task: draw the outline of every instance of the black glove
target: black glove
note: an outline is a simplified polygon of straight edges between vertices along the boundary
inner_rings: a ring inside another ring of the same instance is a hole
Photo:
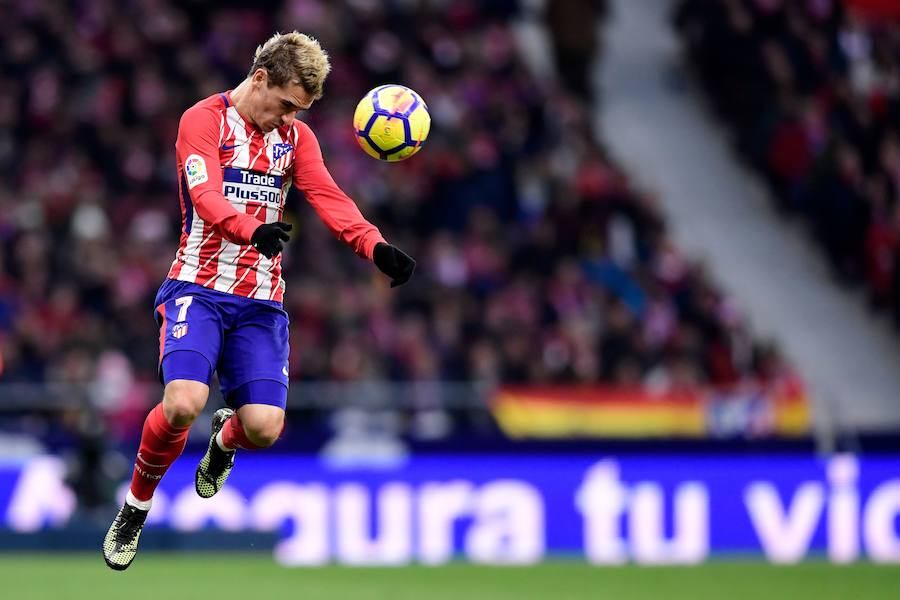
[[[373,261],[380,270],[391,278],[391,287],[395,287],[406,283],[412,275],[415,269],[416,261],[406,254],[397,248],[386,243],[380,242],[375,246],[373,254]]]
[[[251,244],[262,254],[268,258],[271,259],[281,252],[283,248],[283,242],[289,241],[290,237],[287,232],[291,231],[293,225],[282,222],[274,222],[267,224],[263,224],[256,228],[251,238]]]

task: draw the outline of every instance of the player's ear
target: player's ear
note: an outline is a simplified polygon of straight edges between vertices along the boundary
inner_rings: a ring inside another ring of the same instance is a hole
[[[252,82],[258,85],[266,85],[268,77],[267,71],[261,67],[255,70],[251,77]]]

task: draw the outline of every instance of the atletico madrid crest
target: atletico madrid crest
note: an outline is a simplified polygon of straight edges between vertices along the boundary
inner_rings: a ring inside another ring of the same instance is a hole
[[[172,330],[172,334],[174,338],[178,339],[184,337],[188,332],[188,323],[184,322],[174,324]]]
[[[288,143],[277,143],[273,145],[273,160],[277,160],[293,150],[293,146]]]

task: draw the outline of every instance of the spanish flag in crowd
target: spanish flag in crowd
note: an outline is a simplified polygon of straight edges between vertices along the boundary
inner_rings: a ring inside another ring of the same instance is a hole
[[[800,382],[793,381],[764,386],[757,384],[740,386],[724,389],[711,387],[658,391],[637,387],[588,386],[530,387],[499,387],[491,398],[491,411],[504,433],[512,438],[562,439],[567,438],[663,438],[794,437],[808,434],[810,429],[809,403],[805,390]]]

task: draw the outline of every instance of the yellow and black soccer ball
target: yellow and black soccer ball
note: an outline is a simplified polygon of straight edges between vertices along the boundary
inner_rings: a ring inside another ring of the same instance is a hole
[[[431,121],[427,106],[421,96],[406,86],[395,84],[378,86],[366,94],[358,104],[354,114],[353,122],[357,140],[361,148],[369,155],[379,160],[392,162],[406,159],[419,151],[427,138],[430,128]]]

